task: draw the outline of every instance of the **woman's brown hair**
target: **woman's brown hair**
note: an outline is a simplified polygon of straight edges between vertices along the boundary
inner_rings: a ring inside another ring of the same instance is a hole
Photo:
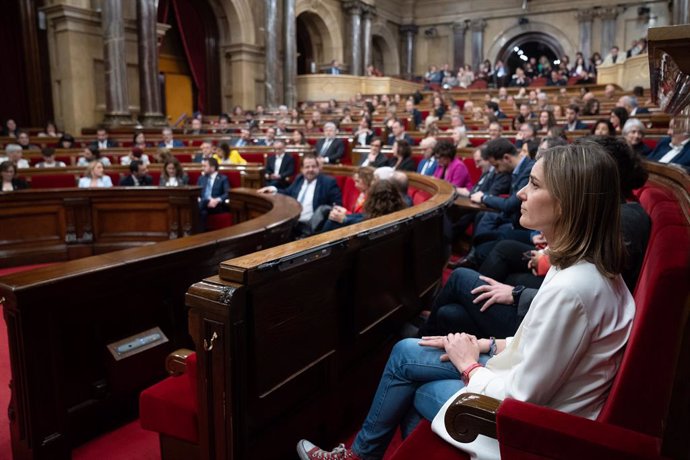
[[[379,217],[405,208],[401,194],[395,184],[388,180],[378,180],[373,183],[368,192],[366,200],[363,207],[363,211],[367,218],[372,218]]]
[[[554,241],[549,241],[549,253],[551,264],[563,269],[584,260],[594,264],[602,275],[610,278],[620,274],[624,260],[624,247],[621,234],[620,213],[620,194],[619,177],[616,163],[611,156],[596,144],[560,146],[540,152],[538,157],[543,163],[545,185],[557,202],[560,211],[554,224]]]
[[[374,180],[374,169],[369,167],[360,167],[356,172],[360,179],[365,184],[367,188],[370,188]]]

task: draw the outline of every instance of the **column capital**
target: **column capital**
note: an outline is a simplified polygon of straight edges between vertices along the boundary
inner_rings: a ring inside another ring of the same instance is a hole
[[[470,22],[470,27],[473,32],[482,32],[486,27],[487,23],[485,19],[475,19]]]
[[[454,33],[458,34],[464,34],[468,27],[468,25],[466,21],[459,21],[461,22],[456,22],[452,24],[452,29]]]
[[[402,24],[404,25],[400,25],[399,29],[401,33],[406,34],[416,35],[418,31],[419,27],[417,25],[413,24]]]
[[[342,4],[343,9],[351,15],[361,15],[365,9],[365,5],[359,0],[344,0]]]
[[[603,7],[599,9],[598,16],[603,20],[615,20],[619,14],[623,11],[622,8],[615,6],[611,7]]]
[[[578,22],[589,22],[593,20],[596,15],[596,11],[592,8],[589,8],[585,9],[581,9],[576,11],[576,15]]]
[[[368,4],[363,4],[362,7],[362,13],[365,18],[374,19],[377,15],[377,11],[376,6]]]

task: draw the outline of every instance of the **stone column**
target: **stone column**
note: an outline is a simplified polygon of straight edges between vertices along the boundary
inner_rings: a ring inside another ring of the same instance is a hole
[[[592,26],[595,13],[593,9],[577,10],[577,18],[579,25],[579,49],[583,54],[586,63],[592,55]]]
[[[467,24],[464,22],[457,22],[452,25],[453,35],[453,69],[456,73],[459,67],[465,64],[465,33],[467,29]]]
[[[687,24],[690,23],[690,0],[673,0],[673,13],[672,17],[673,21],[673,25]]]
[[[599,14],[602,22],[601,43],[601,51],[602,57],[605,57],[609,52],[612,46],[616,44],[616,22],[619,11],[617,7],[602,8]],[[625,44],[617,44],[621,47],[620,51],[625,54]]]
[[[376,10],[374,6],[366,5],[363,11],[363,65],[364,73],[366,73],[366,68],[371,65],[373,60],[372,53],[372,48],[373,44],[372,39],[372,21],[376,14]]]
[[[483,53],[483,38],[484,30],[486,27],[486,20],[482,19],[476,19],[471,21],[470,25],[472,36],[472,65],[474,70],[476,71],[484,58]]]
[[[343,3],[343,7],[349,15],[350,27],[350,42],[351,46],[350,51],[350,60],[349,67],[351,75],[362,75],[362,48],[361,44],[362,32],[362,16],[363,8],[362,3],[358,0],[348,0]]]
[[[265,75],[266,97],[265,104],[270,108],[274,108],[281,104],[283,100],[282,67],[279,57],[280,51],[280,43],[282,38],[281,29],[281,22],[279,12],[279,0],[265,0]]]
[[[411,24],[400,25],[400,32],[404,38],[404,54],[405,58],[404,63],[404,76],[409,79],[413,76],[414,66],[414,61],[415,37],[418,31],[418,26]]]
[[[103,0],[101,16],[104,46],[105,89],[106,93],[106,109],[104,121],[105,126],[130,125],[134,124],[128,106],[129,99],[128,94],[126,62],[125,38],[122,5],[121,0]]]
[[[295,107],[297,103],[296,79],[297,73],[296,18],[296,0],[285,0],[284,7],[284,17],[285,21],[284,34],[285,62],[284,69],[285,93],[285,99],[284,103],[291,108]]]
[[[139,69],[140,107],[139,122],[145,126],[160,126],[168,124],[162,112],[162,107],[160,89],[158,79],[159,70],[158,63],[157,14],[156,0],[137,0],[138,57]]]

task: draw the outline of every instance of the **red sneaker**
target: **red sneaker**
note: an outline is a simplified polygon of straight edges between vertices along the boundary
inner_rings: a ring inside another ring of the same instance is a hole
[[[301,460],[362,460],[352,450],[345,448],[344,444],[341,444],[330,452],[325,451],[306,440],[300,440],[297,445],[297,452]]]

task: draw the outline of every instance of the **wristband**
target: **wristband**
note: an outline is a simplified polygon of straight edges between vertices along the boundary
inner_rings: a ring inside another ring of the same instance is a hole
[[[494,356],[496,354],[497,350],[497,346],[495,337],[490,337],[489,340],[490,340],[490,344],[489,353],[488,353],[490,358]]]
[[[462,380],[466,387],[469,384],[471,372],[478,368],[482,367],[483,366],[479,363],[473,363],[467,368],[461,372]]]

